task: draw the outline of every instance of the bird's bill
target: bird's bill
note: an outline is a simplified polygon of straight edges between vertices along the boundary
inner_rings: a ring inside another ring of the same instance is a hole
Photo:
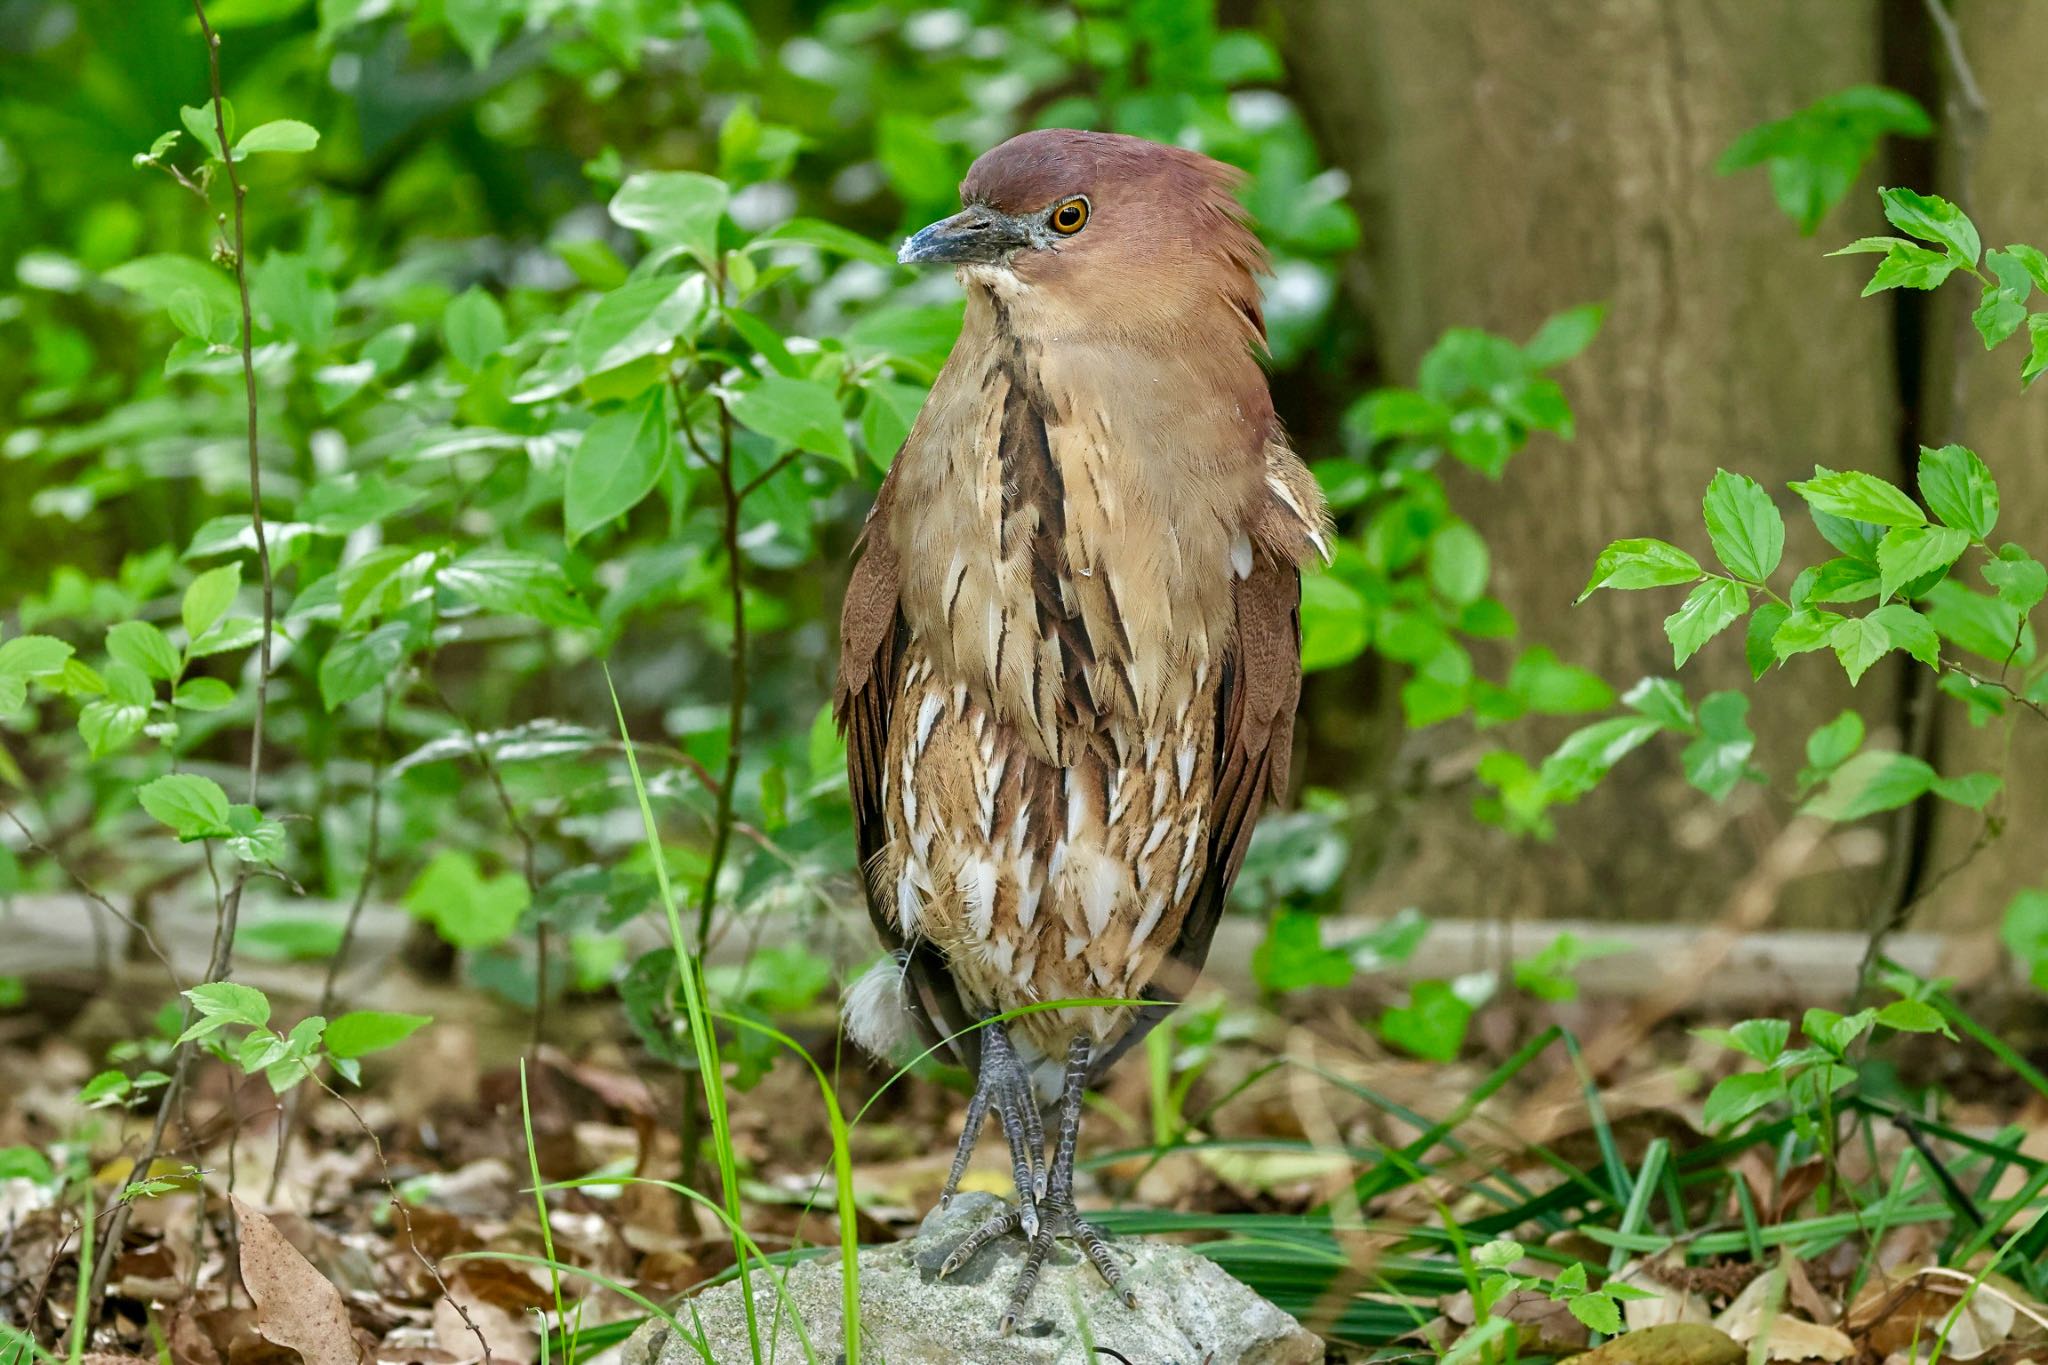
[[[1007,215],[983,206],[975,206],[928,226],[903,241],[897,257],[902,264],[989,264],[1001,261],[1014,251],[1031,243],[1031,237],[1024,225]]]

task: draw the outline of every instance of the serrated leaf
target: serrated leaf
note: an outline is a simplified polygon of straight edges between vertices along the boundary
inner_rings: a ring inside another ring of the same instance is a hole
[[[1953,203],[1938,196],[1924,195],[1907,188],[1882,188],[1879,193],[1887,221],[1909,236],[1940,245],[1962,261],[1973,266],[1977,263],[1981,248],[1981,240],[1977,231],[1966,215]]]
[[[31,634],[18,636],[0,644],[0,677],[24,679],[55,672],[63,668],[74,652],[70,644],[52,636]]]
[[[1785,532],[1783,520],[1767,492],[1755,480],[1720,469],[1710,483],[1703,500],[1703,515],[1716,555],[1731,574],[1746,581],[1762,583],[1776,570],[1781,559]]]
[[[1599,588],[1639,589],[1696,582],[1703,572],[1697,561],[1682,549],[1657,539],[1637,538],[1614,541],[1601,552],[1586,587],[1576,600],[1582,602]]]
[[[1673,647],[1675,666],[1679,667],[1713,637],[1742,616],[1749,606],[1750,596],[1748,590],[1728,580],[1716,578],[1697,585],[1678,611],[1667,617],[1664,624],[1665,632]]]
[[[1789,485],[1814,509],[1834,516],[1891,527],[1924,525],[1926,518],[1921,509],[1904,492],[1881,478],[1861,471],[1833,471],[1817,465],[1814,478]]]
[[[576,627],[591,625],[594,619],[588,608],[577,597],[566,573],[558,563],[539,554],[489,547],[471,551],[442,569],[437,578],[438,584],[467,598],[485,610],[528,616],[547,625]]]
[[[1883,629],[1892,647],[1901,649],[1932,668],[1938,664],[1939,640],[1937,631],[1928,617],[1904,603],[1891,603],[1872,612],[1865,619]]]
[[[1923,1000],[1901,999],[1879,1008],[1875,1023],[1903,1032],[1918,1033],[1940,1033],[1953,1037],[1945,1018],[1937,1008]]]
[[[1839,614],[1811,608],[1791,612],[1772,637],[1772,649],[1777,658],[1781,660],[1800,654],[1828,647],[1835,631],[1846,619]]]
[[[1986,540],[1997,523],[2000,504],[1998,488],[1988,468],[1975,453],[1962,446],[1953,444],[1938,448],[1921,447],[1918,470],[1919,491],[1936,518],[1945,525],[1967,532],[1972,540]]]
[[[1838,822],[1847,822],[1906,805],[1931,789],[1937,774],[1926,762],[1910,755],[1885,750],[1866,750],[1851,757],[1830,775],[1821,791],[1801,808],[1802,813]]]
[[[210,712],[225,709],[233,704],[235,697],[233,689],[225,682],[216,678],[202,676],[186,679],[178,684],[173,697],[173,704],[179,708],[199,712]]]
[[[1723,691],[1704,697],[1696,710],[1701,734],[1685,747],[1680,760],[1688,782],[1715,800],[1725,800],[1749,771],[1749,761],[1757,743],[1747,721],[1750,700],[1739,692]]]
[[[1986,563],[1981,571],[1985,579],[1997,592],[2000,601],[2022,612],[2029,610],[2048,596],[2048,568],[2016,544],[2008,543],[2000,548],[1996,556]]]
[[[1753,679],[1760,679],[1779,659],[1774,647],[1774,640],[1778,631],[1790,618],[1791,612],[1785,605],[1775,602],[1765,602],[1754,608],[1745,632],[1745,656]]]
[[[1889,598],[1910,583],[1951,566],[1970,545],[1970,532],[1944,526],[1899,526],[1887,533],[1878,549],[1879,591],[1880,598]]]

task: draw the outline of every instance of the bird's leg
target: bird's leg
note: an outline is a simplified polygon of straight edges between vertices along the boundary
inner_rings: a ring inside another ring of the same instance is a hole
[[[1036,1204],[1046,1190],[1041,1117],[1028,1070],[1017,1055],[1001,1022],[984,1025],[979,1072],[955,1156],[939,1198],[942,1209],[950,1203],[966,1170],[989,1110],[996,1111],[1010,1148],[1013,1178],[1019,1197],[1018,1207],[1005,1215],[1034,1236],[1040,1227]]]
[[[1055,1239],[1063,1234],[1075,1240],[1111,1288],[1131,1309],[1137,1306],[1135,1294],[1124,1286],[1125,1274],[1100,1232],[1081,1218],[1074,1198],[1073,1169],[1091,1050],[1091,1040],[1083,1033],[1070,1043],[1060,1103],[1058,1137],[1043,1196],[1038,1202],[1038,1229],[1024,1228],[1029,1245],[1024,1265],[999,1327],[1008,1336],[1026,1307]],[[939,1272],[942,1278],[968,1262],[984,1245],[1024,1225],[1019,1211],[1014,1210],[996,1216],[975,1229],[949,1256]]]

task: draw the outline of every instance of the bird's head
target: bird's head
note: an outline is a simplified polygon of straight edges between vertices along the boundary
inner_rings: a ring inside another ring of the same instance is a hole
[[[1021,134],[978,157],[961,186],[963,211],[916,232],[898,251],[902,263],[955,265],[964,284],[988,291],[1002,302],[1012,327],[1053,337],[1083,332],[1173,343],[1221,328],[1240,330],[1256,346],[1264,340],[1257,275],[1267,267],[1264,252],[1234,194],[1240,173],[1199,153],[1121,135],[1054,128]]]

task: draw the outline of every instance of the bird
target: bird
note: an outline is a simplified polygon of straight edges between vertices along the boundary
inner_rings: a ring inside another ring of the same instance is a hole
[[[1073,1168],[1084,1093],[1183,999],[1199,974],[1261,808],[1286,794],[1300,677],[1301,569],[1329,555],[1329,515],[1313,476],[1289,443],[1269,394],[1261,288],[1268,257],[1238,196],[1242,173],[1195,151],[1093,130],[1049,129],[1020,134],[978,156],[960,186],[962,209],[903,241],[900,262],[952,268],[966,296],[962,331],[882,483],[860,534],[843,608],[834,713],[846,743],[851,804],[868,908],[886,953],[846,994],[848,1035],[884,1059],[917,1040],[943,1047],[973,1075],[974,1090],[940,1204],[951,1201],[990,1114],[1006,1138],[1018,1202],[976,1227],[946,1260],[943,1276],[995,1239],[1021,1230],[1028,1252],[999,1327],[1012,1332],[1058,1236],[1072,1238],[1127,1306],[1138,1306],[1116,1254],[1076,1207]]]

